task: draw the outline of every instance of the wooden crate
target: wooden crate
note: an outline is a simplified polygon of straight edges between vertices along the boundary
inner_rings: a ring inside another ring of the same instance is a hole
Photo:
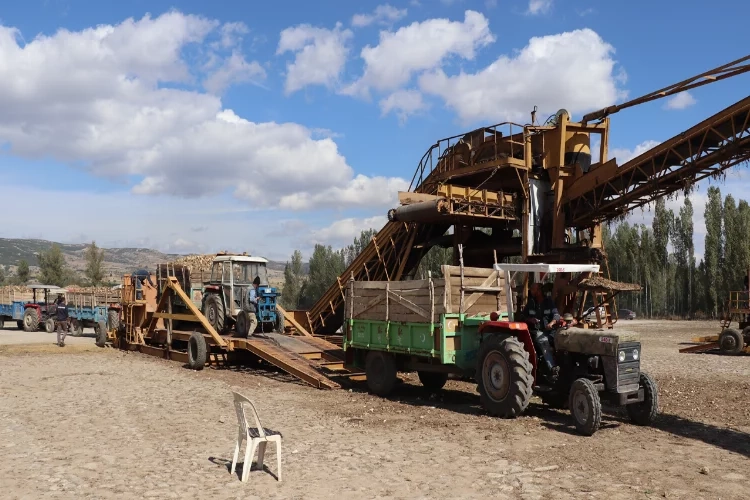
[[[441,314],[459,313],[461,309],[461,293],[463,288],[463,312],[470,316],[488,314],[494,311],[506,312],[506,294],[504,284],[504,276],[491,269],[479,268],[463,268],[463,277],[459,266],[442,266],[444,277],[436,279],[399,281],[395,282],[383,281],[351,281],[346,290],[345,313],[347,318],[414,323],[438,322]]]

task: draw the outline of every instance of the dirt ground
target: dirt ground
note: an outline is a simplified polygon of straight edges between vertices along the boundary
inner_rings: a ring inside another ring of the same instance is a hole
[[[717,323],[637,321],[617,325],[643,333],[643,365],[659,382],[661,415],[653,428],[634,427],[616,413],[606,415],[602,430],[590,438],[575,435],[568,414],[545,409],[535,398],[526,415],[515,420],[491,419],[481,410],[474,384],[451,381],[440,394],[429,396],[410,376],[392,399],[384,400],[368,395],[361,389],[320,391],[269,372],[208,369],[194,373],[177,363],[93,346],[93,340],[60,348],[50,344],[0,346],[0,489],[2,498],[180,498],[286,498],[454,498],[531,499],[587,498],[630,499],[666,498],[747,499],[750,470],[750,356],[730,357],[707,354],[678,354],[678,348],[693,335],[716,333]],[[275,482],[275,453],[270,447],[265,458],[269,471],[253,471],[244,485],[228,471],[237,430],[230,392],[234,387],[256,401],[265,426],[283,432],[283,482]]]

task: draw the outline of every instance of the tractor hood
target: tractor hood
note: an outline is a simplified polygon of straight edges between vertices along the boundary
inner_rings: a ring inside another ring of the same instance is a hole
[[[576,328],[572,328],[567,330],[560,330],[555,334],[554,343],[556,350],[576,353],[607,356],[613,356],[617,355],[619,346],[625,343],[640,342],[640,334],[631,331],[623,330],[593,330]]]

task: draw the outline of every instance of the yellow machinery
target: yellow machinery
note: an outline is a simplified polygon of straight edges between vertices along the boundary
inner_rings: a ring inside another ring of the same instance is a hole
[[[338,279],[304,316],[295,315],[304,328],[315,335],[334,335],[343,324],[345,284],[352,275],[356,281],[400,280],[412,278],[422,257],[433,247],[454,248],[454,265],[458,265],[458,244],[463,246],[464,266],[491,268],[496,259],[516,258],[525,263],[600,263],[604,279],[609,274],[605,250],[602,244],[601,224],[619,217],[662,196],[673,193],[750,158],[750,96],[742,100],[622,165],[609,156],[609,115],[627,107],[665,97],[749,71],[748,56],[637,99],[584,116],[581,122],[574,122],[567,111],[561,110],[540,125],[533,111],[531,124],[501,123],[438,141],[423,155],[407,192],[399,193],[400,206],[388,211],[389,221]],[[611,327],[616,318],[608,310],[615,309],[610,292],[600,292],[592,301],[605,309],[595,322],[598,327]],[[575,301],[560,288],[567,283],[561,281],[554,293],[562,302],[560,308],[581,317],[585,300]],[[527,282],[518,293],[525,299]]]

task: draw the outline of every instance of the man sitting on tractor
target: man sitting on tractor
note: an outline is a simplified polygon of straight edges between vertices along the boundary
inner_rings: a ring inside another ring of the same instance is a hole
[[[551,296],[552,284],[548,283],[542,288],[537,282],[530,286],[529,298],[523,312],[530,331],[535,348],[543,357],[547,381],[554,385],[560,368],[555,361],[552,347],[550,341],[555,328],[560,320],[559,312]]]

